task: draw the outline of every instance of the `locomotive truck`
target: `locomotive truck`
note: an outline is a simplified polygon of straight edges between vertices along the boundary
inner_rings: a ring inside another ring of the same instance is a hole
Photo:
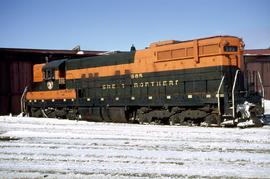
[[[262,90],[255,90],[250,81],[254,78],[254,73],[244,72],[243,67],[243,60],[242,56],[244,45],[242,39],[232,36],[216,36],[185,41],[170,40],[151,43],[147,48],[137,51],[133,45],[129,52],[120,52],[120,51],[104,53],[94,57],[70,58],[33,65],[33,82],[23,97],[22,107],[24,112],[35,117],[42,117],[63,118],[92,121],[147,123],[190,125],[218,126],[232,120],[232,126],[244,121],[251,120],[258,125],[258,117],[263,115],[263,97]]]

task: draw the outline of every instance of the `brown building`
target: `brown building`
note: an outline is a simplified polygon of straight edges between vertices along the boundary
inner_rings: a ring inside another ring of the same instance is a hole
[[[250,50],[245,50],[244,53],[244,61],[245,65],[244,66],[245,70],[249,71],[249,73],[253,74],[253,78],[249,80],[253,81],[255,88],[260,91],[260,87],[259,80],[256,76],[255,74],[258,72],[260,72],[265,92],[265,99],[266,99],[270,100],[270,49],[254,49]],[[255,75],[255,79],[254,77]]]
[[[9,113],[16,114],[20,113],[20,99],[25,87],[32,83],[33,75],[32,70],[33,64],[44,63],[48,58],[48,61],[66,58],[71,57],[78,57],[95,56],[104,51],[90,51],[70,50],[49,50],[29,49],[7,48],[0,48],[0,115],[5,115]]]

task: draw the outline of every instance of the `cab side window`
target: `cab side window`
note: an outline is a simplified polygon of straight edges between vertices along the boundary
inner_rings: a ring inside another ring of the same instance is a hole
[[[52,72],[55,72],[51,69],[46,69],[45,72],[45,80],[50,80],[54,79],[54,73]]]
[[[238,51],[238,47],[236,46],[224,46],[224,51],[227,52],[237,52]]]

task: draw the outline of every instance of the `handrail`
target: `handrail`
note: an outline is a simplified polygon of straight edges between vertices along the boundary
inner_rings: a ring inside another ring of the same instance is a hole
[[[28,86],[26,86],[23,93],[21,97],[21,102],[20,100],[21,104],[21,113],[24,113],[26,111],[25,108],[25,95],[28,89]]]
[[[238,69],[235,74],[233,85],[232,92],[232,106],[233,114],[233,118],[235,118],[235,96],[234,91],[235,93],[235,87],[238,75],[238,74],[240,70]]]
[[[264,92],[264,87],[262,81],[261,76],[259,71],[257,71],[257,73],[261,87],[262,93],[262,106],[264,109],[264,102],[263,99],[264,101],[265,90]]]
[[[224,80],[225,76],[223,75],[220,83],[218,89],[217,93],[218,101],[218,109],[219,115],[221,115],[221,111],[220,107],[221,109],[220,104],[220,90]]]

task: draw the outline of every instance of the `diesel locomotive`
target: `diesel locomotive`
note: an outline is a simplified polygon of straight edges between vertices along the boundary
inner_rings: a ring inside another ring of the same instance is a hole
[[[217,126],[227,121],[233,121],[233,126],[239,122],[251,119],[255,121],[263,113],[262,102],[263,98],[262,91],[254,90],[250,81],[253,76],[243,70],[244,61],[242,56],[244,45],[242,39],[232,36],[217,36],[186,41],[162,41],[153,43],[143,50],[136,50],[133,45],[129,52],[107,52],[94,57],[70,58],[34,65],[33,70],[33,82],[23,97],[22,109],[31,116],[38,117],[66,118],[71,119],[92,121],[148,123],[191,125],[198,125],[203,124]]]

